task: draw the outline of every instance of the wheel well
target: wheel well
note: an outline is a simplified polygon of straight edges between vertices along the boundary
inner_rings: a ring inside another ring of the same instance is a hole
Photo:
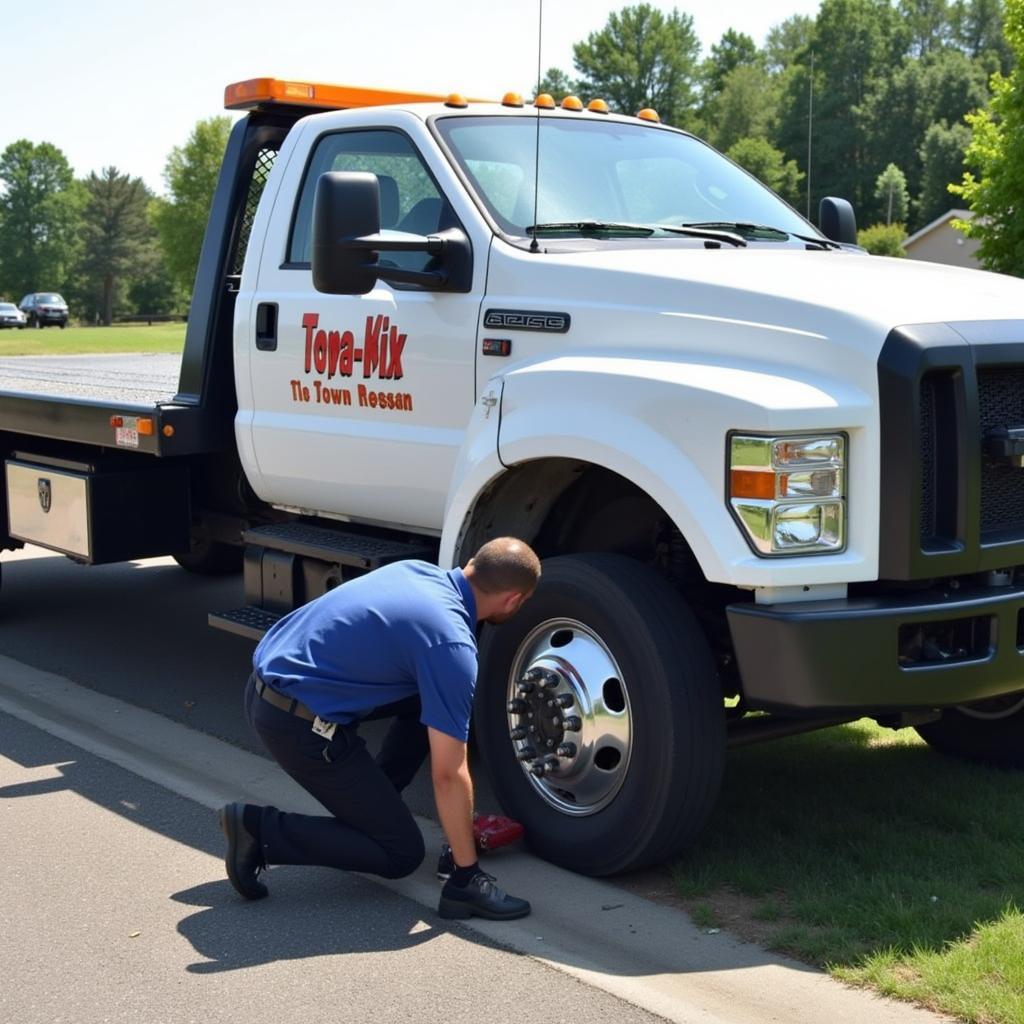
[[[456,548],[456,563],[463,565],[484,542],[499,535],[517,536],[531,544],[541,558],[586,552],[619,553],[656,568],[688,601],[698,617],[719,663],[727,690],[738,690],[738,679],[734,686],[725,680],[734,676],[731,638],[725,614],[725,605],[738,597],[735,588],[708,583],[688,543],[664,509],[635,483],[603,467],[568,459],[548,459],[517,465],[495,481],[478,499],[468,515]]]

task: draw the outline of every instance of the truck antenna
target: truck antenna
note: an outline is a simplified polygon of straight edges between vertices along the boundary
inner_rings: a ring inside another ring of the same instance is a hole
[[[534,212],[531,225],[532,237],[530,251],[534,253],[539,252],[539,245],[537,239],[537,222],[539,198],[539,159],[540,117],[541,109],[536,99],[540,94],[542,75],[542,50],[543,0],[539,0],[537,80],[535,93],[536,121],[535,162],[535,195]]]

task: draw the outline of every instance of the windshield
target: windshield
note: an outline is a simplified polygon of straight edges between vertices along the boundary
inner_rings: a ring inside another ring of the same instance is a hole
[[[43,304],[63,304],[64,302],[63,298],[58,294],[54,293],[40,293],[37,297],[37,302]]]
[[[0,303],[0,311],[9,312],[16,311],[16,307],[10,303]]]
[[[682,225],[687,223],[736,222],[771,226],[789,232],[818,235],[816,231],[775,194],[703,142],[675,131],[618,122],[548,117],[540,118],[539,201],[534,215],[535,153],[537,149],[536,117],[483,116],[438,119],[439,131],[497,224],[508,234],[526,235],[530,225],[580,222]]]

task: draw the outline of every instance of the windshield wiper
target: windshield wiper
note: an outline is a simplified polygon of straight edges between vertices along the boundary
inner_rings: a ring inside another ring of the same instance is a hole
[[[529,234],[553,231],[573,231],[583,234],[592,234],[618,232],[625,232],[648,236],[654,234],[655,228],[640,224],[617,222],[605,222],[590,220],[580,221],[551,222],[532,225],[525,228],[525,233]]]
[[[759,232],[774,234],[787,238],[791,237],[825,248],[843,249],[840,244],[832,240],[822,237],[808,236],[772,226],[743,222],[700,222],[683,224],[684,227],[708,229],[713,228],[729,229],[753,235]]]
[[[687,225],[647,224],[624,222],[588,221],[555,222],[538,224],[525,228],[526,233],[554,231],[572,231],[588,235],[619,232],[648,237],[659,231],[729,243],[737,247],[744,247],[748,244],[745,239],[732,231],[719,229],[711,225]]]

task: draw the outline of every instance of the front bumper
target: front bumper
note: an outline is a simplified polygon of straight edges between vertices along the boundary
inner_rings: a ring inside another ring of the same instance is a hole
[[[780,605],[733,604],[726,609],[748,708],[779,712],[888,711],[935,708],[963,704],[1024,690],[1024,587],[1009,586],[939,591]]]

